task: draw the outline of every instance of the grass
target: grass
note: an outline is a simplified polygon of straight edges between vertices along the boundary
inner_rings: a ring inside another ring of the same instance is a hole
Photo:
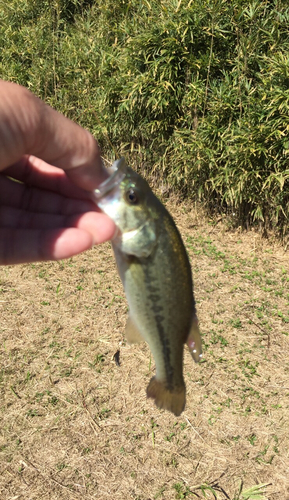
[[[123,340],[127,306],[109,245],[104,245],[67,261],[0,268],[0,306],[1,310],[0,355],[1,428],[0,433],[0,496],[4,500],[16,497],[48,500],[130,498],[142,500],[152,499],[283,500],[288,496],[288,362],[285,354],[288,348],[289,286],[288,259],[276,242],[267,243],[255,232],[246,233],[229,231],[223,222],[210,225],[197,209],[184,205],[170,203],[170,207],[184,238],[193,266],[195,291],[204,347],[204,361],[198,366],[192,364],[189,354],[185,352],[184,374],[187,387],[187,406],[179,418],[157,409],[145,395],[145,388],[154,370],[147,345],[129,346]],[[115,363],[114,354],[120,350],[120,367]]]

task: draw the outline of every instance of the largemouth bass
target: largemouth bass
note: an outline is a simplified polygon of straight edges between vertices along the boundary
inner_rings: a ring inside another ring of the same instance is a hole
[[[125,161],[122,157],[113,164],[113,174],[95,190],[96,202],[100,209],[114,220],[118,230],[112,244],[119,272],[129,305],[129,313],[125,333],[128,343],[140,342],[144,340],[148,343],[156,364],[156,375],[151,380],[147,388],[147,396],[154,399],[156,405],[172,412],[178,417],[185,407],[185,385],[183,375],[183,344],[187,344],[194,360],[198,362],[202,357],[201,343],[193,291],[192,275],[189,260],[179,232],[172,218],[163,205],[153,193],[146,181],[126,165]]]

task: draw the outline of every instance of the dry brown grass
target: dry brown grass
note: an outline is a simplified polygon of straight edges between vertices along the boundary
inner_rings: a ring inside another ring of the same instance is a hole
[[[200,486],[211,485],[217,499],[240,500],[259,497],[239,495],[239,485],[243,482],[243,492],[258,484],[269,483],[260,497],[275,500],[289,499],[288,414],[289,383],[288,378],[289,284],[288,255],[275,243],[262,240],[255,232],[244,233],[228,231],[223,223],[210,224],[196,211],[185,205],[177,207],[171,204],[170,208],[184,237],[193,264],[195,291],[205,351],[204,363],[193,366],[189,353],[185,352],[185,376],[187,387],[187,407],[179,418],[158,409],[145,397],[145,389],[154,369],[147,345],[127,346],[123,338],[127,306],[109,245],[96,248],[69,261],[57,263],[40,263],[0,269],[1,291],[0,365],[1,409],[0,453],[0,498],[4,500],[124,499],[145,500],[162,499],[205,498]],[[120,349],[120,367],[116,365],[113,356]],[[206,490],[207,499],[214,499],[212,491]]]

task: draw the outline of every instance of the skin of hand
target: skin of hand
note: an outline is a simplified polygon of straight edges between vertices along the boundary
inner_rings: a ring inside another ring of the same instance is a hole
[[[115,232],[114,222],[103,214],[92,201],[92,191],[108,176],[102,163],[97,143],[90,133],[51,108],[23,87],[16,84],[0,80],[0,264],[5,265],[68,258],[112,238]]]

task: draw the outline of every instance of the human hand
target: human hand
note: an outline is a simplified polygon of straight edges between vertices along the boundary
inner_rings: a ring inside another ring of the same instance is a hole
[[[92,135],[51,108],[22,87],[8,82],[0,81],[0,260],[0,264],[13,264],[38,261],[64,259],[88,249],[93,245],[112,239],[115,229],[113,221],[99,211],[91,199],[91,193],[107,176],[101,161],[98,146]]]

